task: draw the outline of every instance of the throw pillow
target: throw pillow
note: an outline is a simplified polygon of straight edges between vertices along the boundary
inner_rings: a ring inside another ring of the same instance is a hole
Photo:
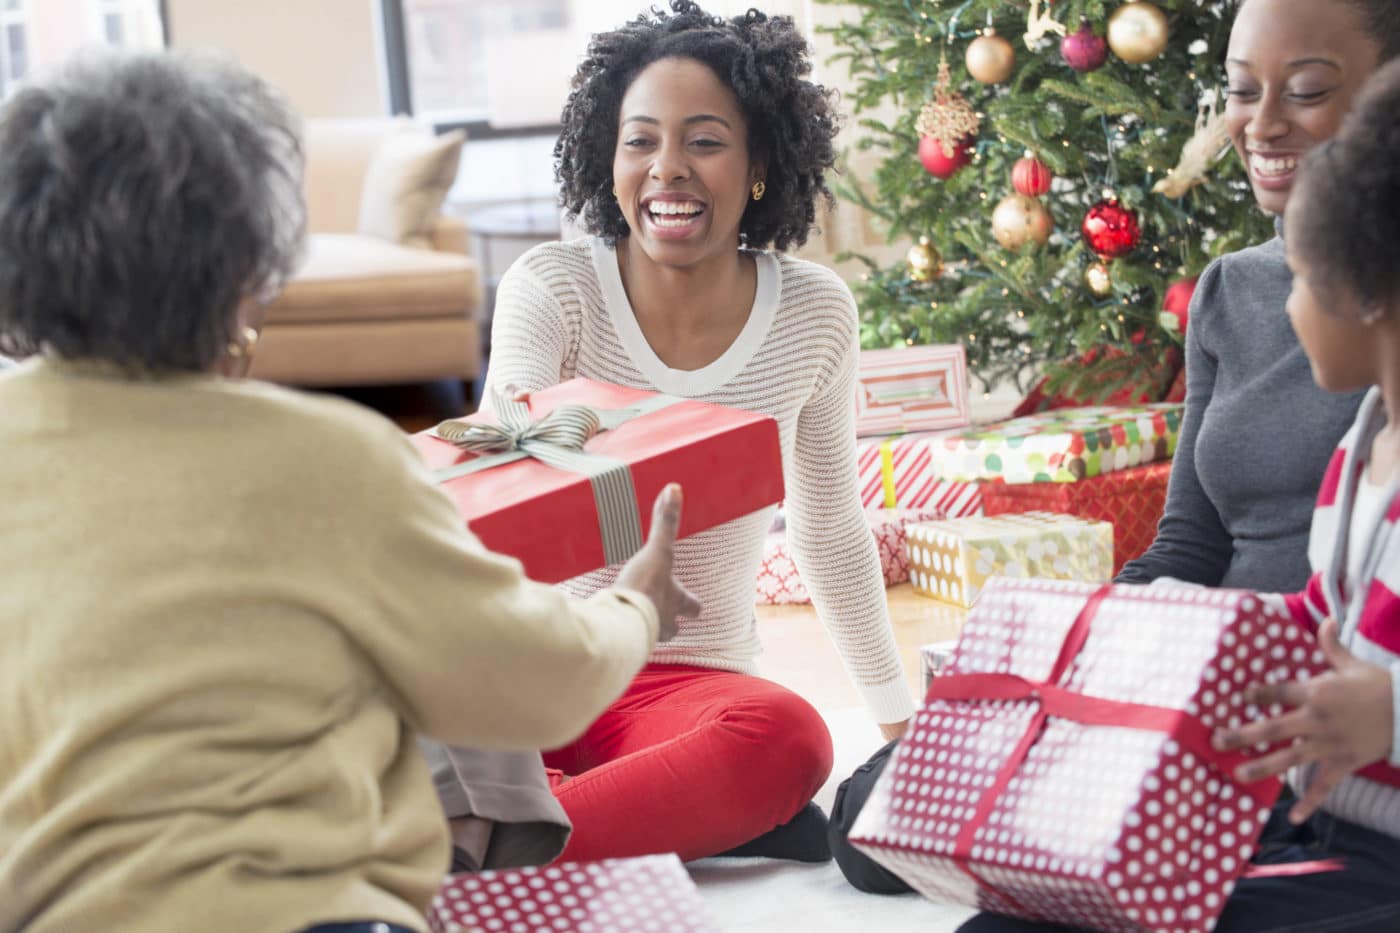
[[[377,149],[366,173],[360,201],[359,232],[410,246],[430,247],[433,225],[448,191],[455,180],[465,137],[464,131],[456,130],[439,136],[416,133],[397,133],[385,139]]]

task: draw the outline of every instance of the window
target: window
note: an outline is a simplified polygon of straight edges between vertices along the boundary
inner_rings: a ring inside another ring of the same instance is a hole
[[[160,48],[166,43],[162,0],[0,0],[0,96],[5,96],[36,70],[59,60],[77,48],[93,44],[131,48]]]
[[[380,0],[392,111],[412,114],[440,126],[466,126],[472,139],[519,135],[554,134],[573,73],[592,33],[620,25],[657,0]],[[737,15],[753,4],[751,0],[710,0],[705,7],[718,14]]]

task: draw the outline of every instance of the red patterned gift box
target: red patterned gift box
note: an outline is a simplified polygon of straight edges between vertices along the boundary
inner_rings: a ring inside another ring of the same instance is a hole
[[[626,930],[635,933],[717,933],[718,929],[708,918],[698,891],[676,855],[660,855],[589,863],[565,863],[548,867],[501,870],[458,875],[448,878],[433,901],[428,915],[429,929],[435,933],[610,933]]]
[[[893,586],[909,580],[909,560],[905,542],[905,527],[907,523],[935,520],[944,516],[935,511],[870,509],[866,511],[871,530],[875,538],[886,586]],[[810,602],[810,595],[801,580],[782,531],[774,531],[768,536],[756,586],[756,603],[762,605],[804,604]]]
[[[928,509],[949,518],[982,514],[982,500],[979,484],[966,482],[950,482],[938,479],[933,473],[933,448],[950,432],[926,432],[891,437],[860,440],[857,445],[857,466],[859,487],[863,505],[889,508]]]
[[[856,430],[858,436],[882,435],[963,427],[969,423],[968,377],[964,347],[957,345],[932,345],[861,351],[858,364],[856,399]]]
[[[1307,678],[1326,669],[1314,638],[1278,607],[1248,592],[1197,588],[1100,587],[1069,582],[1006,580],[987,588],[967,621],[953,659],[931,683],[926,701],[852,830],[852,842],[928,897],[1032,919],[1110,931],[1200,933],[1210,930],[1237,878],[1245,871],[1280,785],[1276,780],[1240,785],[1230,776],[1242,755],[1214,751],[1209,738],[1217,727],[1238,725],[1259,713],[1242,700],[1248,684]]]
[[[1155,538],[1158,523],[1163,513],[1171,467],[1170,460],[1109,473],[1072,483],[1011,484],[992,482],[982,484],[983,509],[988,516],[1035,511],[1059,512],[1083,518],[1111,522],[1114,527],[1114,575],[1119,572],[1125,563],[1143,554]]]
[[[413,441],[471,529],[488,548],[520,559],[528,576],[544,582],[556,582],[628,559],[640,546],[649,525],[653,500],[670,481],[680,483],[684,492],[680,537],[694,534],[782,501],[782,463],[776,422],[767,416],[576,378],[531,395],[528,406],[497,398],[497,415],[477,414],[413,436]]]

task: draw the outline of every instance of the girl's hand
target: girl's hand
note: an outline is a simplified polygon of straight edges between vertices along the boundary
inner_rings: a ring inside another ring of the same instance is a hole
[[[1314,763],[1318,766],[1308,787],[1288,816],[1293,823],[1305,822],[1343,778],[1365,765],[1390,757],[1394,725],[1394,701],[1390,671],[1358,659],[1340,644],[1336,621],[1327,619],[1318,631],[1319,644],[1332,670],[1310,680],[1251,686],[1245,693],[1246,701],[1263,708],[1275,704],[1293,708],[1275,717],[1260,720],[1233,730],[1218,730],[1213,740],[1218,750],[1233,750],[1261,744],[1287,742],[1289,746],[1237,767],[1235,777],[1244,783],[1282,774],[1296,766]]]

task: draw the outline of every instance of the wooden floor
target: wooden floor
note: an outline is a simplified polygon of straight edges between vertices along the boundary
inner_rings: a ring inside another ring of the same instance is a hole
[[[810,605],[795,606],[757,606],[758,632],[766,650],[759,662],[761,673],[798,693],[822,710],[863,706],[862,699],[846,674],[834,645]],[[918,595],[907,583],[886,590],[890,614],[906,677],[917,696],[921,688],[918,649],[923,644],[956,639],[967,611]]]

